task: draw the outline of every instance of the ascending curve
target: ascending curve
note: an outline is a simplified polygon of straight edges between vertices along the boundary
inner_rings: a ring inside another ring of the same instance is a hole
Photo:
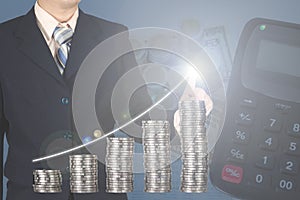
[[[171,95],[180,85],[186,81],[188,77],[184,77],[173,89],[158,101],[150,107],[140,114],[131,120],[127,122],[121,126],[107,133],[100,137],[89,142],[64,151],[57,153],[56,153],[42,157],[35,159],[32,160],[33,164],[34,163],[50,159],[64,155],[75,151],[85,147],[93,144],[100,141],[109,136],[117,132],[131,124],[135,121],[139,119],[147,113],[149,112]]]

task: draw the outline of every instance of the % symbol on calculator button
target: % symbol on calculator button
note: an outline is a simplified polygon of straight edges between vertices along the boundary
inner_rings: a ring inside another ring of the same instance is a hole
[[[238,139],[245,140],[246,138],[246,133],[238,130],[237,132],[236,130],[236,138]]]
[[[240,177],[240,173],[236,170],[230,168],[226,168],[226,172],[232,176],[233,177],[239,178]]]
[[[233,149],[232,148],[230,152],[232,156],[233,157],[237,159],[244,160],[244,154],[241,153],[240,150]]]
[[[222,174],[222,179],[227,182],[238,184],[242,181],[243,175],[243,168],[233,165],[226,165],[223,167]]]

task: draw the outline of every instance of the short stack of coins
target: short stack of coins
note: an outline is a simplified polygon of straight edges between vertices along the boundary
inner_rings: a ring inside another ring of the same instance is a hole
[[[111,193],[125,193],[133,191],[133,162],[134,142],[134,138],[118,138],[109,137],[107,140],[106,168],[106,192]]]
[[[34,170],[33,174],[34,178],[33,191],[37,193],[57,193],[62,192],[62,175],[60,170]]]
[[[70,165],[70,187],[71,193],[93,193],[98,192],[98,160],[96,155],[84,154],[82,155],[70,155],[69,159]]]
[[[145,192],[156,193],[171,192],[171,170],[170,163],[171,165],[170,152],[170,130],[168,121],[143,121],[142,125],[143,127],[143,143],[144,153],[145,187]]]
[[[206,130],[205,126],[206,116],[205,101],[193,100],[179,102],[180,124],[181,149],[182,153],[181,191],[188,193],[199,193],[207,191],[208,169],[208,152]]]

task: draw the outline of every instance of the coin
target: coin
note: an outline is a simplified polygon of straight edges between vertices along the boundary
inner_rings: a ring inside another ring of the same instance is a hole
[[[71,155],[69,156],[70,178],[70,187],[71,193],[94,193],[98,191],[98,164],[97,155],[85,154],[81,154],[79,155]]]
[[[195,192],[205,192],[207,189],[208,165],[207,153],[208,149],[207,145],[206,126],[205,128],[206,120],[206,112],[205,105],[204,101],[192,100],[187,101],[183,101],[179,102],[180,130],[181,151],[182,153],[181,160],[182,160],[181,183],[181,191],[190,193]]]
[[[34,180],[33,187],[33,191],[37,193],[57,193],[62,192],[61,186],[62,184],[62,176],[60,170],[48,170],[42,169],[44,170],[34,170],[33,173],[33,182]]]
[[[169,192],[171,189],[171,170],[170,165],[171,161],[170,156],[170,152],[171,148],[170,143],[170,129],[168,121],[148,121],[143,121],[142,126],[143,124],[143,143],[144,159],[145,181],[145,185],[144,192]]]
[[[134,142],[134,138],[107,138],[107,152],[105,161],[106,163],[106,192],[111,193],[125,193],[133,191],[133,160]]]

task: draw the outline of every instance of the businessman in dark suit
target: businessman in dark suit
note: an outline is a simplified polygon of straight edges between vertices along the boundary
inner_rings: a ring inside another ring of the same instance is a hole
[[[0,113],[1,143],[3,138],[3,133],[6,132],[9,146],[8,155],[4,173],[8,180],[7,200],[65,200],[69,199],[82,200],[119,199],[127,199],[126,194],[111,194],[105,193],[105,177],[103,165],[100,164],[99,179],[99,192],[91,194],[69,194],[68,177],[63,180],[63,192],[55,194],[42,194],[34,193],[32,187],[33,180],[32,173],[34,169],[46,168],[48,163],[31,163],[33,159],[45,154],[43,147],[45,141],[53,145],[51,140],[60,141],[66,149],[79,144],[72,117],[72,90],[76,74],[81,64],[90,51],[99,43],[113,35],[126,30],[124,26],[94,17],[86,14],[78,8],[79,0],[38,0],[33,8],[25,15],[6,22],[0,25]],[[121,75],[134,66],[132,56],[129,55],[113,63],[104,73],[97,91],[97,108],[101,114],[99,118],[104,132],[111,130],[115,123],[113,119],[110,107],[110,102],[113,86]],[[62,171],[68,165],[68,156],[59,157],[59,167]],[[59,40],[65,36],[55,35],[55,31],[59,32],[60,28],[66,28],[62,31],[67,34],[65,44],[60,44]],[[55,134],[55,138],[48,137]],[[66,32],[67,28],[71,33]]]
[[[70,194],[67,174],[68,155],[43,162],[32,163],[33,159],[43,155],[63,150],[58,148],[69,149],[82,143],[75,129],[72,113],[72,91],[76,74],[86,56],[100,43],[111,36],[126,30],[124,26],[91,16],[84,13],[78,8],[79,0],[37,0],[35,6],[25,15],[6,22],[0,25],[0,131],[2,144],[4,132],[6,132],[9,146],[8,155],[5,167],[5,175],[8,179],[7,200],[62,200],[73,199],[78,200],[127,199],[126,194],[109,194],[105,192],[105,176],[103,164],[99,163],[99,192],[91,194]],[[111,99],[113,88],[119,78],[136,65],[132,55],[128,54],[112,63],[104,73],[99,82],[95,98],[98,117],[103,132],[111,131],[115,123],[111,109]],[[63,184],[63,192],[55,194],[44,194],[34,193],[32,187],[32,173],[34,169],[42,169],[44,168],[61,169],[65,174]],[[135,109],[131,112],[133,116],[147,109],[151,103],[147,95],[142,95],[142,101],[133,104]],[[188,90],[184,96],[191,97]],[[86,153],[84,150],[74,153]]]

